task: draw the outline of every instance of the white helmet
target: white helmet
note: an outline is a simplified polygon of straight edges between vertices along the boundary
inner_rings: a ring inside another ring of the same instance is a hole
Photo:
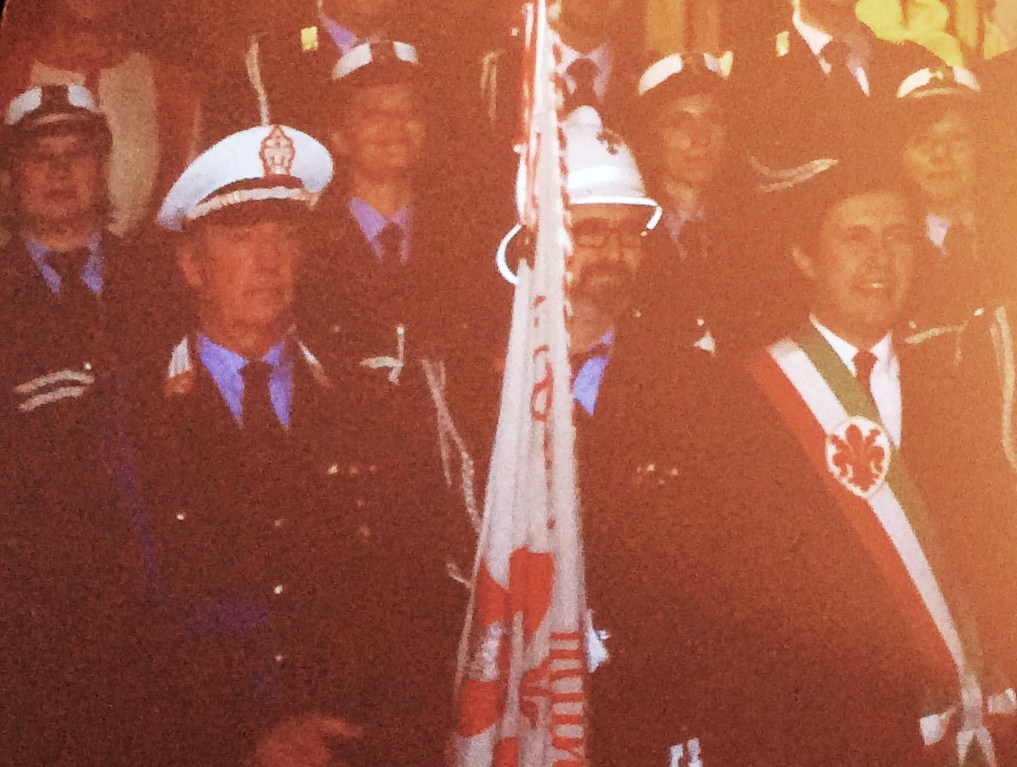
[[[593,106],[581,106],[572,111],[561,124],[565,142],[563,158],[566,170],[566,188],[569,206],[601,204],[647,207],[648,214],[647,229],[653,229],[661,220],[662,210],[658,203],[647,195],[633,155],[622,137],[604,126],[599,114]],[[515,276],[507,264],[507,250],[510,242],[522,229],[522,224],[516,224],[502,240],[497,253],[498,268],[504,278],[514,284]],[[520,173],[517,179],[517,201],[524,200],[524,174]]]
[[[582,106],[571,112],[562,124],[565,140],[564,160],[567,173],[567,191],[571,205],[597,204],[612,204],[646,206],[656,211],[659,207],[656,201],[648,197],[632,153],[622,137],[604,127],[600,116],[592,106]]]

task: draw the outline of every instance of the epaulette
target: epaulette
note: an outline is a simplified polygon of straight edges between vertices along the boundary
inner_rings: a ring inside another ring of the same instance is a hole
[[[790,53],[791,34],[789,30],[784,30],[775,35],[775,53],[778,58],[784,58]]]
[[[316,52],[319,47],[319,30],[317,26],[304,27],[300,31],[300,43],[302,52],[307,53]]]

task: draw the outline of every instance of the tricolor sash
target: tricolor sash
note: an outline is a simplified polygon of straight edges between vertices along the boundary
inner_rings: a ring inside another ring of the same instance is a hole
[[[957,756],[962,765],[973,743],[977,744],[989,765],[996,765],[992,737],[985,724],[986,716],[1017,712],[1017,700],[1012,689],[985,699],[975,658],[979,657],[975,629],[948,599],[935,575],[935,564],[941,561],[925,504],[908,471],[902,455],[889,437],[873,401],[811,322],[796,338],[780,340],[751,362],[752,375],[787,423],[886,582],[896,603],[904,610],[919,646],[937,674],[934,712],[921,718],[918,726],[926,745],[940,744],[957,719]]]

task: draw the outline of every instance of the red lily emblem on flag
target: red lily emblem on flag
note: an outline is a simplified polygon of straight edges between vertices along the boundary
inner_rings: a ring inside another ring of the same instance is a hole
[[[550,554],[518,549],[511,554],[509,584],[505,589],[483,565],[478,573],[476,598],[478,624],[471,639],[472,664],[462,683],[459,733],[467,737],[483,732],[495,724],[502,716],[507,695],[511,624],[516,615],[520,615],[524,641],[527,646],[544,620],[550,605],[555,563]],[[522,678],[520,692],[522,713],[535,725],[539,700],[548,698],[550,693],[547,683],[549,668],[546,660],[525,672]]]
[[[878,424],[863,418],[857,417],[850,419],[828,435],[826,449],[828,467],[836,479],[853,494],[863,498],[868,498],[875,494],[885,482],[890,463],[891,445],[884,429]]]

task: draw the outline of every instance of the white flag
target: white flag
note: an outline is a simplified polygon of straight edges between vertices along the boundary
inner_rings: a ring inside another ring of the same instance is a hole
[[[457,689],[459,711],[457,753],[459,767],[582,767],[585,763],[586,651],[583,567],[579,523],[564,286],[565,258],[569,248],[564,219],[563,187],[553,49],[544,0],[529,5],[527,89],[524,100],[529,138],[521,164],[522,222],[537,228],[534,265],[522,264],[519,269],[500,410],[476,560],[471,605],[461,648]]]

